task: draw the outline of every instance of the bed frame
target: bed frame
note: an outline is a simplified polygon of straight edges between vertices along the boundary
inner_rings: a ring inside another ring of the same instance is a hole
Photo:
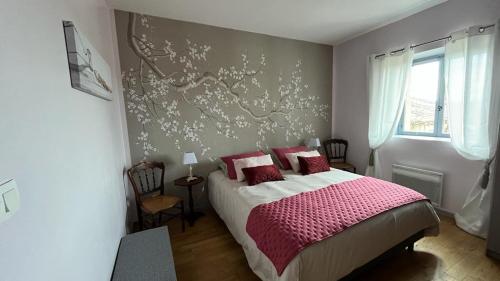
[[[384,261],[391,257],[392,257],[406,250],[406,251],[413,252],[414,248],[414,243],[424,237],[424,232],[423,230],[411,236],[405,240],[382,254],[364,265],[356,269],[346,276],[339,280],[342,281],[347,281],[356,280],[360,275],[373,268],[379,265]]]
[[[360,280],[361,275],[374,268],[390,258],[402,253],[405,251],[410,252],[414,252],[414,243],[421,239],[421,238],[425,237],[425,229],[423,229],[410,236],[401,242],[369,261],[365,264],[360,266],[345,276],[338,280],[343,281],[349,281]],[[210,192],[210,187],[208,187],[207,191]],[[214,212],[217,213],[217,211]]]

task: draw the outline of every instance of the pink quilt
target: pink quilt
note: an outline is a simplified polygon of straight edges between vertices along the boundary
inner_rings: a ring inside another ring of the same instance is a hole
[[[258,205],[251,210],[246,226],[246,230],[256,243],[257,247],[272,261],[280,276],[288,264],[302,249],[314,243],[335,235],[352,226],[388,210],[414,202],[428,199],[419,193],[399,185],[370,177],[362,178],[331,185],[317,190],[302,193],[269,203]]]

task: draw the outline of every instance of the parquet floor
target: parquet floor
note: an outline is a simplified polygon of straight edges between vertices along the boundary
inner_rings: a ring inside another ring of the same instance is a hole
[[[458,229],[450,219],[443,219],[441,223],[441,234],[437,237],[427,237],[417,242],[413,253],[402,253],[387,260],[357,278],[364,281],[414,281],[418,280],[453,281],[500,281],[500,263],[485,256],[485,241],[470,235]],[[187,227],[186,232],[182,233],[179,220],[175,219],[169,222],[169,227],[178,281],[213,281],[260,280],[248,266],[243,251],[214,211],[210,211],[196,222],[193,227]]]

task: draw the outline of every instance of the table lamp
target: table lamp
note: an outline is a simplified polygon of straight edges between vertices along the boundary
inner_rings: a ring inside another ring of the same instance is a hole
[[[183,160],[183,164],[185,165],[189,165],[189,174],[186,180],[188,181],[188,182],[196,179],[197,178],[193,176],[192,171],[192,165],[198,163],[197,160],[196,156],[194,152],[185,152],[184,155]]]
[[[320,147],[321,145],[319,138],[312,138],[308,141],[307,145],[309,148],[313,148],[316,149]]]

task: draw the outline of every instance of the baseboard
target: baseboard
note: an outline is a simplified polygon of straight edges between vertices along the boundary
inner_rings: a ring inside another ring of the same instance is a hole
[[[434,208],[439,216],[445,217],[447,218],[454,219],[454,213],[445,209],[438,207],[434,206]]]
[[[491,258],[498,260],[500,260],[500,253],[498,253],[494,251],[487,249],[486,251],[486,255]]]

